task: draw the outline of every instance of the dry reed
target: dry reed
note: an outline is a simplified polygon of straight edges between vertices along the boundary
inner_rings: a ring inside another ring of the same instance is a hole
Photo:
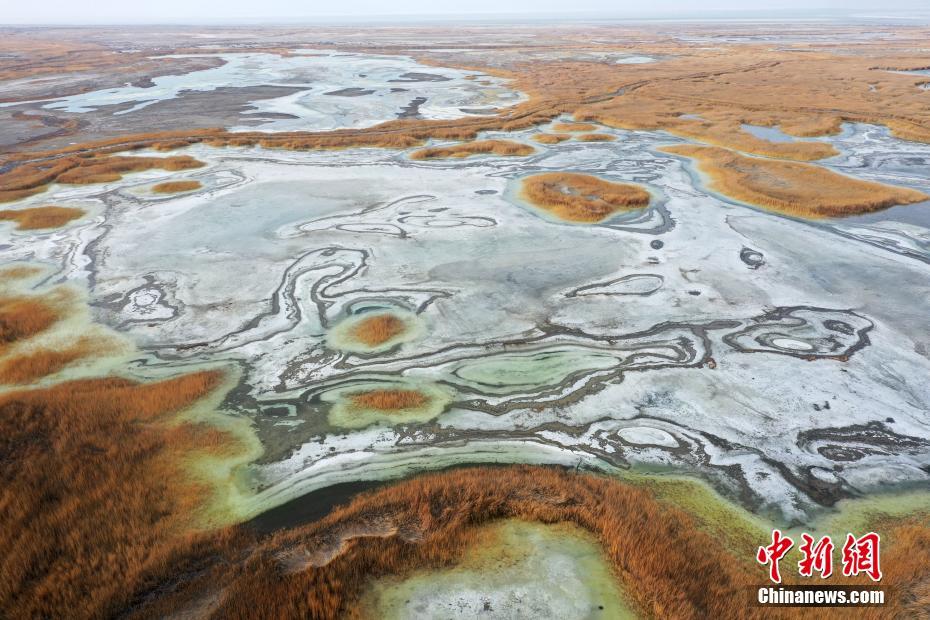
[[[207,614],[213,618],[254,618],[257,614],[269,618],[358,618],[364,615],[359,601],[372,580],[454,565],[477,539],[477,529],[495,520],[517,518],[544,523],[570,522],[594,534],[633,606],[644,616],[683,619],[718,618],[848,618],[848,610],[763,608],[751,604],[766,574],[750,554],[736,556],[680,509],[658,499],[648,490],[603,477],[538,466],[510,466],[495,468],[476,467],[420,476],[358,497],[316,523],[284,531],[261,543],[246,560],[235,562],[220,556],[208,570],[137,610],[139,617],[157,617],[187,609],[208,594],[214,603]],[[930,527],[917,524],[884,528],[886,580],[882,583],[895,593],[907,588],[904,596],[892,596],[888,607],[862,610],[863,617],[905,617],[925,601],[930,564]],[[866,583],[861,579],[835,577],[829,583]],[[789,574],[785,583],[801,583]]]
[[[407,328],[405,322],[392,314],[378,314],[367,316],[354,325],[348,333],[351,338],[370,347],[375,347],[383,344],[403,333]]]
[[[0,220],[16,222],[16,230],[35,230],[61,227],[73,220],[85,215],[85,211],[77,208],[54,206],[42,206],[14,210],[10,209],[0,211]]]
[[[503,140],[484,140],[442,147],[434,147],[426,148],[415,151],[410,155],[411,159],[418,160],[449,158],[463,158],[478,155],[517,156],[527,156],[536,151],[531,146],[518,142]]]
[[[533,140],[542,144],[556,144],[571,139],[572,135],[563,134],[539,133],[532,137]]]
[[[201,188],[202,184],[198,181],[194,180],[187,180],[185,181],[172,181],[160,183],[155,185],[151,188],[153,192],[163,194],[169,194],[193,191]]]
[[[607,134],[599,134],[595,133],[593,134],[584,134],[576,136],[577,140],[585,142],[606,142],[613,141],[616,139],[613,135]]]
[[[430,401],[429,397],[417,390],[403,389],[379,389],[368,391],[360,392],[349,395],[349,399],[353,407],[360,409],[373,409],[386,412],[401,411],[423,407]]]
[[[596,125],[588,123],[565,123],[561,122],[552,124],[552,129],[557,132],[588,132],[595,131],[598,129]]]
[[[102,151],[96,154],[82,153],[48,161],[28,162],[15,167],[11,170],[0,175],[0,202],[8,202],[44,191],[51,183],[76,184],[88,184],[114,182],[120,180],[124,174],[155,169],[170,171],[188,170],[206,165],[190,156],[149,157],[115,156],[107,155]]]
[[[53,350],[44,348],[18,354],[0,362],[0,384],[15,384],[20,385],[32,382],[56,373],[75,362],[100,354],[105,348],[101,343],[88,338],[82,338],[74,343],[62,348]]]
[[[13,296],[0,299],[0,352],[13,343],[32,337],[47,330],[61,318],[62,314],[55,304],[48,298],[37,296]]]
[[[565,221],[585,223],[596,223],[606,220],[619,212],[638,209],[648,206],[650,197],[647,191],[636,185],[609,182],[594,176],[575,173],[541,173],[523,178],[521,185],[521,197],[533,205],[548,212]]]
[[[170,424],[167,416],[186,407],[219,385],[220,373],[201,372],[145,385],[117,377],[74,381],[40,389],[16,391],[0,397],[0,616],[22,618],[107,618],[126,605],[135,589],[143,585],[145,575],[179,562],[199,544],[195,538],[186,538],[183,529],[192,511],[204,501],[204,489],[188,483],[180,466],[191,451],[220,442],[215,432],[192,423]]]
[[[881,210],[895,205],[915,203],[930,199],[927,195],[915,190],[855,179],[811,164],[748,157],[722,148],[687,145],[662,147],[663,151],[695,159],[700,171],[709,177],[711,189],[737,200],[789,215],[813,219],[850,216]]]

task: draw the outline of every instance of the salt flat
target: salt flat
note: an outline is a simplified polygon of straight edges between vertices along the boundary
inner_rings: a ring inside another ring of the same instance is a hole
[[[750,507],[792,519],[853,493],[926,479],[930,392],[922,378],[926,369],[925,298],[929,255],[918,237],[906,249],[878,241],[862,227],[910,239],[906,232],[883,223],[803,222],[731,203],[707,192],[688,165],[655,149],[678,140],[659,133],[611,131],[619,139],[610,143],[537,145],[534,156],[417,162],[402,151],[371,149],[301,153],[248,149],[188,148],[207,167],[183,173],[144,172],[103,188],[58,189],[43,198],[86,204],[97,219],[48,236],[35,256],[60,263],[62,277],[88,284],[98,318],[128,334],[153,355],[146,365],[233,360],[243,367],[243,385],[227,406],[253,420],[267,452],[251,473],[256,494],[242,510],[250,513],[338,480],[393,476],[409,470],[499,457],[515,461],[581,463],[607,470],[637,465],[700,473]],[[513,187],[526,173],[566,169],[644,185],[653,195],[652,207],[596,225],[560,224],[519,202]],[[337,394],[379,385],[394,386],[398,378],[450,394],[451,404],[406,422],[375,418],[355,430],[339,426],[327,412]],[[901,148],[901,143],[866,126],[851,126],[833,141],[843,152],[831,165],[863,176],[927,186],[916,163],[869,166]],[[416,336],[375,355],[336,349],[326,339],[342,320],[374,308],[409,313],[421,324]],[[201,180],[204,189],[168,199],[146,189],[166,178]],[[488,135],[533,144],[526,132]],[[927,158],[930,148],[909,144],[912,157]]]

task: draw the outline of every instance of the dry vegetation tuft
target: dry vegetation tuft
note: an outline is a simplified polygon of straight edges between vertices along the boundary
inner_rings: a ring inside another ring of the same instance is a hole
[[[407,327],[403,320],[391,314],[368,315],[353,326],[349,333],[351,338],[370,347],[376,347],[387,342],[406,331]]]
[[[79,218],[85,214],[84,210],[76,208],[53,206],[42,206],[14,210],[10,209],[0,210],[0,220],[17,222],[16,230],[30,230],[56,228],[64,225],[75,219]]]
[[[594,133],[592,134],[583,134],[576,137],[577,140],[587,142],[604,142],[613,141],[616,139],[613,135],[607,134],[602,134]]]
[[[143,575],[180,561],[201,543],[183,533],[192,512],[202,503],[205,490],[187,482],[180,466],[192,451],[224,441],[215,431],[190,423],[171,423],[167,416],[186,407],[219,385],[221,376],[218,372],[201,372],[145,385],[117,377],[66,382],[41,389],[15,391],[0,397],[0,617],[93,618],[110,616],[126,605],[133,590],[143,585]]]
[[[541,173],[524,178],[521,185],[521,197],[533,205],[548,212],[565,221],[585,223],[596,223],[606,220],[619,212],[638,209],[648,206],[650,199],[649,192],[636,185],[610,182],[591,175],[575,173]]]
[[[349,399],[353,407],[360,409],[373,409],[386,412],[402,411],[424,407],[430,400],[428,396],[417,390],[403,389],[378,389],[350,394]]]
[[[663,151],[696,159],[700,171],[710,179],[710,186],[713,190],[737,200],[789,215],[813,219],[850,216],[881,210],[895,205],[915,203],[930,199],[927,195],[915,190],[855,179],[812,164],[765,159],[745,156],[722,148],[687,145],[664,146]]]
[[[10,345],[36,335],[48,329],[61,318],[62,314],[54,300],[48,297],[34,296],[14,296],[0,299],[0,354]]]
[[[556,144],[571,139],[572,135],[566,134],[538,133],[532,137],[533,140],[542,144]]]
[[[153,157],[109,156],[97,158],[82,159],[80,164],[58,175],[54,182],[69,184],[86,184],[116,181],[122,178],[124,174],[155,169],[170,171],[188,170],[201,167],[206,164],[188,156]]]
[[[553,123],[552,129],[557,132],[588,132],[595,131],[599,128],[595,125],[590,123]]]
[[[518,142],[503,140],[484,140],[443,147],[434,147],[426,148],[415,151],[410,155],[411,159],[420,160],[447,158],[463,158],[478,155],[517,156],[526,156],[535,152],[531,146]]]
[[[209,594],[218,605],[209,613],[212,618],[253,618],[258,608],[266,618],[363,618],[359,601],[372,579],[450,566],[461,559],[466,548],[477,541],[478,527],[499,519],[518,518],[545,523],[572,522],[595,535],[633,605],[646,617],[691,619],[712,618],[810,618],[812,610],[764,608],[750,604],[766,573],[750,555],[735,555],[679,508],[656,499],[650,491],[603,477],[538,466],[512,466],[496,468],[477,467],[423,475],[359,497],[318,522],[280,533],[263,542],[239,565],[220,556],[210,570],[167,591],[139,612],[141,617],[161,617]],[[914,596],[892,596],[888,607],[863,611],[863,617],[908,617],[926,603],[930,552],[930,532],[925,523],[883,528],[883,564],[886,568],[885,586]],[[846,617],[843,610],[820,610],[813,617]],[[834,577],[832,583],[851,581]]]
[[[103,344],[89,338],[82,338],[74,343],[59,349],[52,349],[42,348],[12,356],[0,362],[0,384],[15,384],[20,385],[32,382],[56,373],[77,361],[86,359],[102,353],[106,348]]]
[[[53,160],[43,160],[24,163],[0,175],[0,202],[8,202],[44,191],[51,183],[78,184],[87,184],[113,182],[121,179],[123,174],[154,169],[173,171],[187,170],[201,167],[206,164],[188,156],[149,157],[115,156],[101,153],[95,154],[82,153]]]
[[[41,269],[33,266],[23,265],[16,266],[10,267],[4,269],[0,269],[0,284],[5,280],[19,280],[32,277],[42,273]]]
[[[155,185],[151,188],[153,192],[163,194],[169,194],[193,191],[201,188],[202,184],[198,181],[194,180],[188,180],[186,181],[175,181],[159,183]]]

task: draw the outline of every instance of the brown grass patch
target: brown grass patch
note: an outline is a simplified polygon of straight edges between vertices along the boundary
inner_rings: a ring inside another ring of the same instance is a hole
[[[378,314],[363,318],[353,326],[349,333],[351,338],[370,347],[375,347],[385,343],[406,331],[406,325],[404,321],[391,314]]]
[[[419,408],[424,406],[429,402],[430,398],[418,390],[404,389],[377,389],[369,391],[354,393],[349,396],[349,400],[354,407],[361,409],[373,409],[388,412],[400,411]]]
[[[205,164],[189,156],[150,157],[114,156],[101,152],[96,154],[82,153],[52,160],[44,160],[24,163],[3,174],[0,174],[0,202],[7,202],[44,191],[51,183],[77,184],[81,185],[119,181],[125,173],[159,169],[170,171],[188,170],[201,167]]]
[[[59,175],[55,181],[59,183],[72,184],[86,184],[115,181],[120,179],[124,174],[155,169],[170,171],[188,170],[201,167],[206,164],[188,156],[156,157],[110,156],[106,157],[85,159],[78,165]]]
[[[15,210],[9,209],[0,211],[0,220],[9,221],[16,221],[16,230],[34,230],[60,227],[86,214],[83,209],[55,206],[43,206]]]
[[[594,176],[575,173],[543,173],[525,177],[522,182],[520,194],[522,198],[537,207],[551,213],[561,219],[572,222],[593,223],[600,222],[620,212],[638,209],[648,206],[651,197],[647,191],[636,185],[609,182]]]
[[[561,122],[552,124],[552,129],[557,132],[588,132],[595,131],[599,128],[595,125],[590,123],[569,123]]]
[[[532,139],[537,142],[544,144],[556,144],[571,139],[572,135],[564,134],[539,133],[533,136]]]
[[[881,210],[895,205],[915,203],[930,199],[927,195],[915,190],[855,179],[812,164],[748,157],[722,148],[687,145],[662,147],[663,151],[695,159],[701,172],[708,176],[713,190],[740,201],[785,214],[813,219],[849,216]]]
[[[419,476],[361,496],[318,522],[277,534],[259,545],[247,560],[238,564],[221,557],[213,562],[213,569],[171,588],[161,599],[155,598],[137,615],[154,619],[186,608],[209,593],[217,602],[212,617],[251,618],[259,608],[267,617],[356,618],[365,616],[359,601],[372,579],[452,566],[478,538],[478,528],[496,520],[518,518],[544,523],[572,523],[594,534],[631,602],[646,617],[686,619],[719,618],[848,618],[848,610],[778,609],[752,605],[757,587],[765,582],[765,571],[750,555],[735,555],[679,508],[657,499],[649,490],[603,477],[538,466],[510,466],[495,468],[475,467]],[[926,600],[930,552],[930,528],[917,523],[883,529],[884,585],[893,592],[887,607],[861,611],[863,617],[906,617]],[[850,580],[835,576],[825,583],[870,583],[863,579]],[[785,583],[802,583],[788,574]]]
[[[0,396],[0,615],[7,617],[85,618],[110,616],[127,604],[133,591],[143,585],[143,576],[177,562],[201,544],[196,537],[185,537],[184,527],[203,500],[205,489],[188,483],[182,468],[183,458],[195,449],[220,445],[229,437],[193,423],[172,423],[168,417],[214,389],[222,379],[219,372],[199,372],[147,385],[116,377],[68,382],[41,389],[17,391]]]
[[[100,354],[105,348],[102,344],[87,338],[81,338],[77,342],[60,349],[40,349],[20,354],[0,362],[0,384],[25,384],[45,377],[54,374],[75,362]]]
[[[0,283],[4,280],[21,280],[35,276],[43,272],[40,268],[32,266],[21,265],[7,268],[0,269]]]
[[[9,345],[41,333],[48,329],[60,319],[62,314],[57,305],[51,298],[38,296],[14,296],[0,299],[0,353]]]
[[[449,158],[463,158],[478,155],[486,155],[491,154],[499,156],[526,156],[535,152],[531,146],[518,142],[506,140],[483,140],[443,147],[436,147],[426,148],[415,151],[410,155],[411,159],[418,160]]]
[[[926,29],[899,29],[894,40],[855,41],[855,54],[842,47],[800,44],[781,47],[720,43],[712,47],[674,42],[648,28],[637,34],[625,28],[598,27],[598,39],[616,41],[608,45],[592,39],[564,46],[563,32],[550,38],[553,43],[541,46],[554,54],[587,49],[621,51],[631,36],[638,40],[636,51],[664,56],[661,62],[638,66],[560,59],[506,59],[515,50],[510,46],[482,45],[481,66],[463,67],[512,80],[515,88],[529,95],[529,99],[494,116],[448,120],[398,120],[359,130],[338,130],[322,133],[292,132],[277,134],[197,129],[131,135],[86,142],[41,153],[10,153],[7,161],[24,162],[39,159],[45,165],[54,158],[79,154],[153,148],[164,150],[200,143],[216,146],[255,146],[301,150],[374,146],[405,149],[428,140],[468,140],[487,130],[511,131],[548,123],[564,114],[585,122],[557,123],[553,126],[582,126],[596,122],[620,128],[643,130],[661,129],[702,142],[766,156],[810,161],[836,153],[830,145],[817,142],[774,143],[743,132],[742,123],[779,127],[792,136],[815,136],[837,132],[842,122],[878,123],[890,127],[897,137],[930,142],[930,121],[925,92],[914,86],[925,79],[879,69],[925,67],[928,59],[914,53],[926,39]],[[58,67],[87,45],[82,41],[63,42],[58,31],[54,40],[38,44],[31,33],[25,42],[11,32],[11,50],[29,50],[30,57],[14,62],[7,74],[30,76],[37,61]],[[0,200],[11,200],[37,190],[9,187],[0,177]],[[416,54],[422,63],[450,66],[449,57],[438,60],[425,51]],[[850,31],[824,28],[823,32],[842,38]],[[114,62],[112,52],[95,49],[93,55],[106,54],[107,63]],[[57,51],[51,56],[43,56],[46,46]],[[275,48],[270,53],[288,54],[286,50]],[[487,33],[473,33],[478,40]],[[126,60],[135,54],[119,54]]]
[[[608,134],[598,134],[584,134],[576,136],[576,140],[587,142],[607,142],[616,140],[615,136]]]
[[[199,181],[193,180],[189,180],[185,181],[177,181],[165,182],[154,185],[151,189],[154,193],[168,194],[192,191],[199,189],[203,186]]]

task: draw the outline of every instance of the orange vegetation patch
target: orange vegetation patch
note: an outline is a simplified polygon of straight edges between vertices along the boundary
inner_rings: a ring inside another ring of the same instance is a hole
[[[930,116],[924,91],[916,87],[925,77],[895,73],[886,69],[908,70],[927,66],[927,58],[914,52],[926,41],[926,28],[895,28],[895,37],[835,45],[789,44],[778,46],[717,41],[712,48],[702,43],[677,43],[648,27],[635,32],[625,27],[597,27],[597,38],[586,37],[565,47],[565,30],[554,29],[547,45],[541,37],[531,45],[533,52],[546,48],[552,59],[520,57],[512,46],[483,45],[475,67],[459,67],[505,78],[530,98],[494,116],[436,120],[410,119],[392,121],[369,128],[318,133],[296,132],[277,134],[200,129],[130,135],[74,145],[42,153],[9,153],[6,158],[10,162],[48,161],[66,155],[147,148],[170,149],[200,143],[215,146],[262,146],[268,148],[307,149],[373,146],[405,148],[430,140],[468,140],[485,131],[527,129],[567,114],[585,123],[562,123],[572,125],[600,123],[615,127],[640,130],[663,130],[698,141],[765,156],[811,161],[836,153],[831,145],[814,141],[775,143],[746,133],[741,124],[777,126],[792,136],[818,136],[837,132],[844,121],[887,125],[900,138],[930,142]],[[8,48],[17,56],[29,50],[7,75],[29,76],[38,64],[58,74],[75,54],[93,54],[95,71],[104,54],[107,63],[142,60],[142,53],[114,55],[109,49],[86,50],[86,41],[64,41],[65,34],[57,31],[53,40],[38,42],[33,35],[9,34]],[[561,53],[571,57],[579,50],[627,51],[660,55],[661,63],[615,65],[556,57]],[[8,188],[0,177],[0,200],[12,200],[37,190]],[[415,54],[422,63],[450,66],[449,56],[430,58],[428,49]],[[824,36],[842,41],[850,29],[823,27]],[[683,26],[681,31],[706,37],[707,31]],[[476,41],[488,34],[475,31]],[[277,47],[269,52],[287,54]],[[392,44],[389,50],[404,53]]]
[[[550,213],[565,221],[585,223],[594,223],[604,221],[619,212],[638,209],[648,206],[650,199],[649,192],[636,185],[610,182],[591,175],[575,173],[556,173],[537,174],[523,178],[521,186],[520,196],[533,205]]]
[[[41,206],[14,210],[10,209],[0,210],[0,220],[15,221],[17,230],[30,230],[60,227],[84,215],[86,211],[76,208],[53,206]]]
[[[69,184],[85,184],[115,181],[121,179],[123,174],[154,169],[160,169],[168,171],[176,171],[192,169],[201,167],[206,164],[188,156],[151,157],[109,156],[108,157],[85,159],[78,165],[58,175],[55,182]]]
[[[535,152],[531,146],[518,142],[506,140],[483,140],[443,147],[436,147],[426,148],[415,151],[410,155],[411,159],[419,160],[449,158],[461,158],[479,155],[516,156],[526,156]]]
[[[615,136],[608,134],[598,134],[583,134],[576,137],[577,140],[587,142],[600,142],[615,141]]]
[[[43,332],[49,328],[61,318],[61,313],[55,301],[48,297],[40,297],[14,296],[0,299],[0,353],[9,345],[31,337]]]
[[[564,134],[539,133],[533,136],[532,139],[537,142],[544,144],[556,144],[571,139],[572,135]]]
[[[370,347],[376,347],[387,342],[406,331],[407,327],[405,322],[392,314],[378,314],[364,318],[354,325],[349,333],[351,338]]]
[[[46,388],[11,392],[0,396],[0,535],[0,616],[14,618],[108,618],[127,606],[134,591],[143,586],[148,575],[170,565],[183,572],[183,558],[201,546],[202,539],[184,533],[192,514],[202,505],[207,489],[189,482],[181,466],[192,450],[217,450],[229,445],[229,437],[209,427],[173,421],[170,417],[220,385],[220,372],[200,372],[154,383],[142,383],[115,377],[66,382]]]
[[[151,189],[156,193],[166,194],[186,192],[199,189],[203,186],[199,181],[193,180],[189,180],[185,181],[181,181],[165,182],[154,185]]]
[[[596,125],[588,123],[555,123],[551,126],[553,130],[559,132],[586,132],[595,131],[598,129]]]
[[[764,608],[750,604],[765,573],[750,554],[734,554],[678,507],[656,499],[650,491],[601,476],[573,473],[552,467],[511,466],[495,468],[476,467],[424,475],[360,496],[318,522],[280,533],[260,543],[245,561],[228,561],[229,553],[214,560],[212,569],[182,581],[171,580],[138,611],[138,616],[155,618],[190,610],[208,595],[214,603],[209,615],[218,618],[252,618],[258,608],[268,617],[357,618],[364,616],[359,600],[373,579],[454,565],[478,539],[480,527],[496,520],[516,518],[545,523],[572,523],[594,534],[632,604],[646,617],[686,619],[719,618],[810,618],[810,609]],[[930,530],[926,525],[883,529],[884,586],[897,593],[902,586],[909,595],[891,596],[888,607],[875,609],[873,617],[905,617],[927,601],[926,586],[930,564]],[[848,610],[825,611],[821,617],[848,618]],[[828,583],[851,583],[836,574]],[[902,571],[889,568],[901,560]]]
[[[855,179],[812,164],[748,157],[723,148],[688,145],[675,145],[661,148],[666,152],[696,159],[700,171],[706,175],[713,190],[735,199],[785,214],[813,219],[849,216],[881,210],[895,205],[915,203],[930,199],[927,195],[915,190]]]
[[[425,406],[430,400],[428,396],[416,390],[404,389],[378,389],[369,391],[360,392],[349,395],[349,399],[352,405],[359,409],[372,409],[389,412],[406,410],[419,408]]]
[[[101,353],[106,349],[103,345],[88,338],[83,338],[64,348],[53,350],[44,348],[14,356],[0,362],[0,384],[25,384],[53,374],[75,362]]]
[[[43,271],[40,268],[32,266],[21,265],[2,269],[0,269],[0,283],[4,280],[19,280],[29,278],[37,275]]]
[[[202,167],[204,163],[188,156],[154,157],[111,156],[104,154],[94,154],[84,153],[52,160],[44,160],[25,163],[5,173],[0,175],[0,202],[7,202],[44,191],[50,183],[79,184],[87,184],[113,182],[121,179],[123,174],[154,169],[173,171],[185,170]]]

